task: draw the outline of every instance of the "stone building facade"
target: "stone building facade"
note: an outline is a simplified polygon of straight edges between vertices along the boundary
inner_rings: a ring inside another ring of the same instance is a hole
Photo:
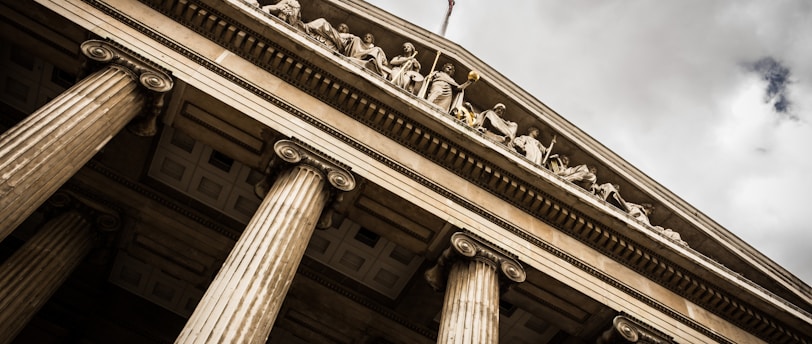
[[[2,0],[0,128],[0,342],[7,343],[518,343],[812,343],[812,292],[808,286],[632,166],[459,46],[359,0],[253,2],[244,0]]]

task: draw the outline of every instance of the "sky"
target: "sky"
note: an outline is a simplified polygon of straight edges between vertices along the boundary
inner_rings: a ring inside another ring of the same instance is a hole
[[[812,185],[808,180],[812,167],[812,0],[733,1],[565,0],[456,0],[445,35],[531,94],[643,172],[808,284],[812,284],[812,226],[808,220],[812,210]],[[438,34],[449,4],[443,0],[367,0],[371,4]]]

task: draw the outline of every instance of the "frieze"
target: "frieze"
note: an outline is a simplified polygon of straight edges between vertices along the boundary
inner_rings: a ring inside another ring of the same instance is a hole
[[[263,68],[278,76],[375,129],[393,138],[454,172],[464,176],[475,174],[480,177],[471,180],[511,203],[516,204],[545,221],[624,263],[631,268],[649,277],[675,292],[697,302],[712,312],[728,317],[735,316],[732,321],[758,335],[768,339],[777,333],[782,337],[786,329],[779,325],[780,330],[771,330],[760,325],[776,323],[733,298],[723,295],[715,288],[650,251],[639,247],[630,240],[566,206],[532,186],[490,165],[484,166],[485,161],[452,144],[441,136],[414,123],[381,104],[375,104],[371,98],[344,85],[323,71],[273,47],[273,43],[249,31],[242,31],[242,43],[246,33],[253,38],[254,46],[235,45],[232,40],[222,41],[226,37],[240,36],[231,34],[212,39],[251,61],[257,61],[257,47],[263,47],[259,61],[268,60],[269,64],[260,64]],[[611,277],[581,264],[575,259],[468,201],[397,164],[314,119],[284,101],[264,92],[249,84],[211,62],[121,15],[97,1],[86,0],[165,45],[181,53],[235,83],[300,117],[329,134],[341,139],[370,156],[456,202],[492,220],[497,224],[541,248],[563,257],[613,285],[623,286]],[[190,22],[178,16],[186,11],[191,2],[157,1],[141,0],[180,22]],[[671,310],[663,309],[664,313],[668,314],[705,334],[722,342],[729,342],[703,326]],[[643,294],[621,287],[627,293],[659,309],[663,306]],[[196,8],[207,12],[214,20],[223,22],[228,20],[203,4],[196,3]],[[205,27],[186,24],[192,29],[208,37],[213,37]],[[241,25],[226,22],[226,27],[237,27]],[[611,245],[612,249],[607,249],[605,245]]]

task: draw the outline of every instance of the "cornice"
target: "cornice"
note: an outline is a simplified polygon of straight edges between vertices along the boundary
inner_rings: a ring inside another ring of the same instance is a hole
[[[529,182],[511,174],[494,163],[478,156],[454,142],[340,80],[310,62],[280,47],[270,39],[251,30],[203,3],[191,1],[155,0],[141,0],[146,4],[293,85],[375,130],[385,135],[541,220],[551,225],[691,301],[768,341],[808,342],[776,319],[672,262],[615,230],[566,205]],[[719,342],[731,342],[705,326],[683,315],[601,271],[539,239],[489,211],[422,176],[323,123],[281,99],[252,85],[241,78],[99,1],[83,0],[98,9],[235,84],[282,108],[306,122],[420,184],[487,219],[531,244],[556,256],[705,335]]]
[[[616,174],[614,179],[630,181],[636,189],[653,203],[657,203],[658,210],[655,216],[667,208],[674,217],[685,221],[685,225],[698,229],[703,237],[715,241],[719,246],[705,252],[715,252],[719,250],[728,250],[772,279],[768,283],[778,282],[807,303],[812,302],[812,289],[780,266],[657,182],[578,128],[554,110],[543,103],[456,43],[434,33],[415,26],[362,0],[323,0],[350,12],[359,12],[379,23],[392,23],[387,28],[424,45],[432,46],[459,61],[469,68],[487,76],[487,82],[491,83],[496,90],[507,94],[521,107],[527,109],[527,115],[539,119],[555,133],[569,138],[571,145],[593,157],[605,168],[598,169],[602,176],[607,169]],[[671,227],[685,236],[684,228]],[[760,288],[757,284],[749,283],[756,288]],[[631,191],[624,186],[624,192]]]

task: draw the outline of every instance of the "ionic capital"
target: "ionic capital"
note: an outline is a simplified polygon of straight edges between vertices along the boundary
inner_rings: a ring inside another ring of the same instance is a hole
[[[113,44],[113,43],[100,40],[89,40],[81,43],[81,50],[84,55],[93,61],[112,64],[124,67],[135,75],[140,84],[148,90],[158,93],[164,93],[172,89],[173,85],[173,80],[169,75],[143,58],[135,54]]]
[[[48,199],[47,204],[58,213],[69,211],[75,211],[80,214],[92,224],[93,228],[100,232],[113,232],[119,229],[121,225],[121,220],[119,212],[104,204],[70,191],[62,190],[57,192]]]
[[[658,344],[670,344],[675,343],[673,338],[630,316],[622,314],[617,316],[613,320],[612,327],[605,331],[597,341],[598,344],[617,343],[635,343]]]
[[[466,259],[479,261],[492,266],[500,272],[500,278],[504,281],[510,283],[522,283],[526,278],[526,271],[516,259],[502,250],[480,238],[465,232],[458,232],[451,235],[450,245],[441,255],[434,266],[426,271],[425,276],[430,285],[436,290],[443,290],[446,282],[449,267],[456,261],[460,259]]]
[[[340,191],[350,191],[355,188],[356,182],[353,175],[349,172],[349,168],[342,166],[337,162],[318,152],[293,141],[289,140],[279,140],[274,145],[274,151],[279,158],[287,163],[302,164],[308,165],[315,168],[323,174],[331,186]]]
[[[89,40],[81,44],[81,52],[90,59],[99,63],[108,64],[130,73],[147,92],[146,102],[147,106],[143,109],[143,116],[129,125],[128,129],[133,133],[139,136],[154,136],[157,132],[157,119],[164,108],[165,96],[173,87],[174,82],[169,74],[147,60],[130,51],[106,41],[96,40]]]

